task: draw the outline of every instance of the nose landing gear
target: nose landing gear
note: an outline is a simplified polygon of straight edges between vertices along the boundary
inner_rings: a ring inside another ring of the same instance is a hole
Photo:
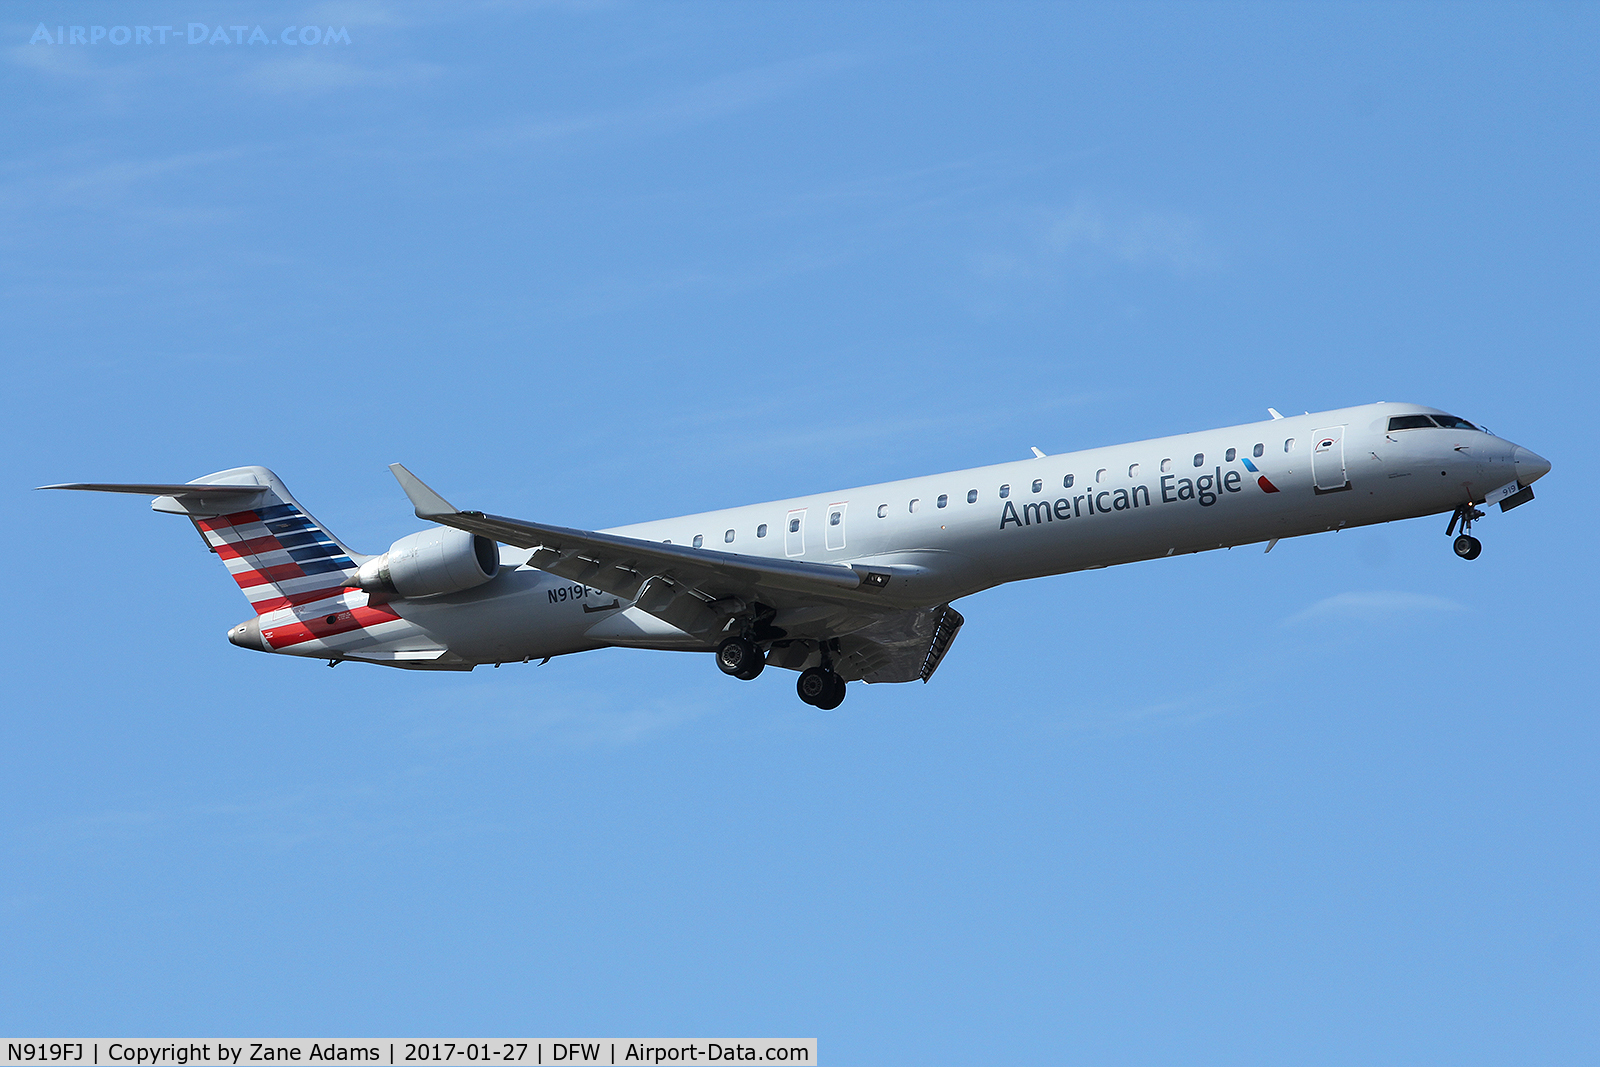
[[[1479,557],[1482,550],[1482,543],[1470,534],[1470,529],[1473,522],[1484,517],[1484,513],[1470,503],[1458,507],[1453,515],[1446,532],[1447,537],[1454,533],[1459,521],[1461,531],[1460,535],[1455,537],[1453,546],[1456,556],[1470,561]]]

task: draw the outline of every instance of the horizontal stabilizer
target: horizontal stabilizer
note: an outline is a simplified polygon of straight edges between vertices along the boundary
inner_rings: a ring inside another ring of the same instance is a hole
[[[77,490],[122,493],[151,496],[246,496],[260,494],[265,487],[260,485],[208,484],[187,483],[177,484],[139,483],[63,483],[36,487],[42,489]]]

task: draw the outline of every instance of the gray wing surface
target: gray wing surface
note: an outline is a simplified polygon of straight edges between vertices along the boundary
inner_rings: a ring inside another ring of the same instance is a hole
[[[574,529],[455,508],[398,463],[390,468],[411,501],[418,517],[533,551],[528,565],[619,597],[690,634],[712,641],[726,628],[729,619],[757,602],[779,611],[820,606],[832,608],[818,619],[825,632],[805,636],[839,637],[840,675],[874,681],[906,681],[930,677],[961,623],[961,616],[947,606],[910,610],[883,602],[880,591],[891,581],[894,568],[782,560],[656,542],[620,535]],[[784,660],[808,653],[795,648],[774,650],[773,665],[795,667]]]

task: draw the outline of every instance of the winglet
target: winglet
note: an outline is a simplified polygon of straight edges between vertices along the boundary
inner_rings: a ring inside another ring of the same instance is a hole
[[[442,498],[401,464],[393,463],[389,468],[414,506],[415,513],[419,518],[430,519],[437,517],[458,514],[458,510]]]

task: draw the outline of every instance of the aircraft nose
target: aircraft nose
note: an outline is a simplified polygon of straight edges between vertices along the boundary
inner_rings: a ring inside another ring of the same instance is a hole
[[[1551,463],[1535,453],[1517,445],[1514,449],[1514,460],[1518,482],[1524,486],[1528,486],[1551,470]]]

